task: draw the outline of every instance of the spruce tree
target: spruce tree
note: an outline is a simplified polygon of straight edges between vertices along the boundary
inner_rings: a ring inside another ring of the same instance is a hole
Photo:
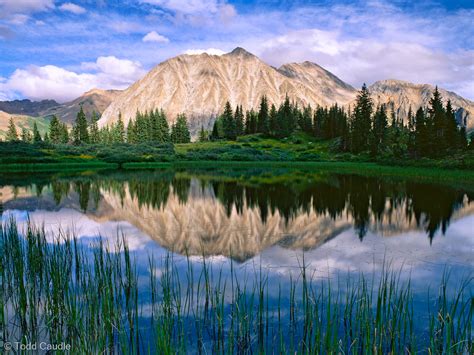
[[[12,141],[18,141],[18,135],[17,130],[12,117],[10,117],[9,124],[6,137],[6,140],[11,142]]]
[[[463,148],[463,144],[460,139],[460,132],[458,129],[457,123],[454,110],[453,111],[452,105],[449,99],[446,106],[446,110],[445,135],[445,144],[447,149],[452,149]]]
[[[388,120],[387,118],[385,106],[383,103],[380,107],[378,107],[374,116],[374,120],[373,125],[371,139],[372,139],[371,146],[371,152],[374,156],[380,153],[380,151],[384,148],[387,143],[386,141]]]
[[[371,119],[373,108],[373,104],[367,86],[363,84],[362,88],[357,97],[356,105],[355,105],[353,114],[352,123],[352,130],[351,134],[352,138],[352,152],[358,153],[367,149],[369,141],[369,133],[371,129]]]
[[[417,111],[415,117],[415,146],[416,156],[421,157],[427,155],[429,150],[429,129],[424,110],[421,106]]]
[[[199,140],[200,142],[204,142],[208,141],[208,133],[204,128],[202,125],[201,128],[199,135]]]
[[[217,140],[222,139],[224,135],[223,134],[223,128],[222,121],[221,117],[217,117],[213,125],[213,128],[211,134],[210,139],[214,141]]]
[[[240,136],[244,134],[245,133],[244,120],[244,116],[242,106],[237,106],[236,109],[235,113],[234,118],[236,129],[236,136]]]
[[[131,119],[128,123],[127,130],[126,128],[127,134],[127,143],[134,144],[138,141],[136,141],[136,137],[134,121]]]
[[[66,144],[69,143],[69,133],[67,125],[64,123],[62,124],[60,124],[60,143]]]
[[[33,142],[36,143],[42,142],[42,138],[40,134],[38,129],[37,124],[38,123],[34,122],[33,129]]]
[[[172,138],[173,143],[189,143],[190,141],[190,133],[188,128],[186,116],[183,114],[179,114],[175,123],[172,127],[171,140]]]
[[[32,141],[32,137],[30,131],[24,127],[22,127],[21,134],[21,141],[28,143],[30,143]]]
[[[99,143],[99,134],[98,121],[98,117],[95,111],[93,111],[92,114],[89,127],[89,135],[90,143],[94,143],[95,144]]]
[[[124,124],[121,113],[119,113],[119,116],[117,121],[113,128],[113,137],[114,143],[121,143],[125,142],[125,129]]]
[[[245,129],[245,133],[248,134],[253,134],[257,132],[257,118],[258,114],[252,109],[251,110],[246,112]]]
[[[233,112],[230,104],[227,100],[222,117],[221,115],[222,119],[224,131],[224,135],[226,139],[233,140],[237,139],[236,138],[236,124],[233,116]]]
[[[75,123],[73,130],[73,139],[75,144],[88,143],[89,143],[89,141],[88,126],[86,117],[83,111],[83,107],[81,106],[76,118]]]
[[[466,129],[463,125],[458,132],[457,141],[455,145],[458,149],[464,150],[468,148],[468,144],[467,137]]]
[[[165,114],[163,110],[161,110],[158,115],[158,130],[157,141],[160,143],[166,143],[170,141],[169,125]]]
[[[293,113],[294,115],[293,109],[288,96],[286,96],[284,103],[280,107],[278,111],[278,117],[277,121],[278,123],[279,129],[276,133],[276,136],[281,138],[284,137],[288,137],[293,132],[294,126],[294,120]]]
[[[276,107],[273,103],[271,106],[271,107],[269,115],[269,131],[270,135],[275,136],[277,130],[278,131],[279,130],[278,123],[278,115]]]
[[[51,143],[56,144],[62,143],[61,136],[62,132],[62,128],[61,123],[58,118],[54,115],[53,116],[49,125],[49,136]]]
[[[268,102],[266,96],[262,96],[260,104],[260,108],[258,113],[257,124],[257,132],[260,133],[264,134],[268,134],[269,130],[269,113]]]
[[[312,118],[312,110],[310,106],[308,106],[303,108],[303,112],[302,113],[299,117],[298,123],[302,131],[307,132],[305,133],[310,133],[313,131]]]
[[[447,146],[446,143],[446,125],[447,121],[446,116],[446,112],[443,106],[441,95],[437,87],[436,87],[432,97],[429,103],[427,123],[430,124],[427,126],[429,134],[429,143],[428,155],[438,156],[442,155],[445,151]]]

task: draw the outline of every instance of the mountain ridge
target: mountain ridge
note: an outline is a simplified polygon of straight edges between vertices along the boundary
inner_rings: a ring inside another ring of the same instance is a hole
[[[164,109],[170,123],[174,122],[179,113],[187,114],[190,131],[195,136],[201,128],[211,129],[216,116],[222,112],[225,102],[229,101],[233,107],[241,104],[244,110],[257,109],[263,94],[267,97],[269,104],[279,105],[287,95],[299,105],[328,106],[335,104],[348,108],[354,105],[358,91],[332,73],[315,63],[308,61],[284,64],[277,68],[270,66],[253,54],[238,46],[231,52],[221,55],[212,55],[205,53],[194,55],[183,54],[164,61],[156,65],[142,78],[123,91],[121,95],[115,98],[103,113],[99,126],[105,126],[116,122],[120,113],[126,124],[129,120],[134,118],[137,111]],[[392,79],[378,81],[369,86],[369,90],[376,105],[393,103],[395,113],[404,120],[410,107],[415,111],[418,107],[427,105],[435,86],[428,84],[418,84]],[[450,99],[457,112],[458,121],[470,129],[474,128],[474,103],[454,93],[440,88],[441,93],[445,101]]]

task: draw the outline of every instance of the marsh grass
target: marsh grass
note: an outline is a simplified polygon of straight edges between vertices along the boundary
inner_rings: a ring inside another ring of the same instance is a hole
[[[164,354],[187,353],[413,353],[473,353],[472,324],[473,317],[472,278],[467,278],[453,291],[447,271],[436,291],[436,299],[428,298],[429,310],[422,315],[414,305],[414,296],[410,282],[401,280],[400,273],[387,268],[382,271],[380,278],[348,277],[343,286],[331,281],[314,279],[302,258],[298,274],[291,275],[286,283],[271,286],[267,272],[261,266],[245,277],[236,271],[236,265],[230,260],[230,271],[225,271],[204,259],[184,258],[185,266],[180,268],[172,253],[159,260],[149,255],[147,279],[140,277],[133,255],[128,248],[125,237],[119,238],[112,247],[99,239],[93,248],[87,248],[73,236],[63,233],[47,240],[45,231],[28,223],[23,232],[12,219],[0,228],[0,340],[28,342],[43,341],[71,344],[74,353],[157,353]]]

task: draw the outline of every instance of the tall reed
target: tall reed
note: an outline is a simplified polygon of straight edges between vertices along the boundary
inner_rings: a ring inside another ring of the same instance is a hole
[[[54,344],[63,342],[71,345],[74,353],[220,353],[377,353],[473,353],[473,277],[467,278],[453,289],[446,271],[437,290],[436,300],[428,299],[429,308],[425,313],[414,305],[414,292],[410,281],[402,281],[401,274],[388,267],[382,271],[378,280],[364,276],[349,277],[341,284],[336,280],[319,280],[313,279],[303,257],[297,274],[278,284],[272,284],[268,273],[261,264],[254,272],[243,273],[231,260],[225,267],[210,264],[208,259],[178,258],[171,254],[159,261],[151,253],[148,258],[148,272],[145,279],[139,273],[134,253],[129,250],[125,236],[120,237],[112,247],[100,239],[89,248],[74,236],[60,232],[52,238],[47,238],[44,230],[27,223],[26,229],[21,231],[13,219],[0,227],[0,341],[26,343],[44,341]]]

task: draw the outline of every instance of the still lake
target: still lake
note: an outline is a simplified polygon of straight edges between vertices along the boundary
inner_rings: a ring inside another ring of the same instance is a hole
[[[137,266],[139,278],[145,286],[149,277],[149,255],[159,261],[171,253],[178,269],[186,270],[185,254],[198,266],[204,259],[227,275],[232,264],[239,279],[254,278],[258,270],[264,269],[273,297],[284,288],[289,277],[298,274],[303,260],[313,279],[333,280],[335,287],[348,275],[371,275],[377,279],[383,268],[399,271],[401,280],[411,279],[416,307],[422,308],[436,297],[438,287],[444,271],[450,271],[450,282],[457,284],[473,273],[474,229],[474,192],[471,187],[388,177],[367,177],[342,173],[281,168],[255,168],[211,169],[167,169],[128,171],[104,171],[68,173],[0,174],[0,214],[4,223],[14,218],[21,227],[29,220],[38,225],[43,225],[47,235],[55,235],[60,231],[73,233],[85,247],[95,248],[99,236],[112,244],[121,236],[125,237]]]

